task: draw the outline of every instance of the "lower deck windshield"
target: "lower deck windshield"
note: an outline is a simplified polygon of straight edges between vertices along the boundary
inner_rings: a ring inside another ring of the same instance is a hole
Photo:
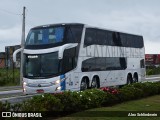
[[[54,53],[41,54],[37,54],[31,55],[27,54],[23,55],[25,56],[24,59],[24,67],[23,65],[24,70],[23,71],[24,77],[29,78],[45,78],[55,76],[60,74],[60,60],[58,58],[58,52],[54,52]]]

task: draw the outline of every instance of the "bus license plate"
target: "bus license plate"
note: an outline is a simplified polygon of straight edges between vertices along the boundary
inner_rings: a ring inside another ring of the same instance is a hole
[[[38,88],[37,93],[44,93],[44,90],[43,89],[39,89]]]

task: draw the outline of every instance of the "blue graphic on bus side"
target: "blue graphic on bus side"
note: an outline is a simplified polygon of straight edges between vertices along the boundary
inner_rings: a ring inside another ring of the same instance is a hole
[[[60,81],[61,79],[60,87],[61,85],[61,90],[65,90],[66,88],[66,84],[65,75],[60,75]]]

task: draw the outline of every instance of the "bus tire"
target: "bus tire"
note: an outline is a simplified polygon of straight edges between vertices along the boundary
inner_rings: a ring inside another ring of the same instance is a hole
[[[131,74],[128,74],[127,79],[127,85],[132,84],[133,83],[132,76]]]
[[[135,83],[138,82],[138,77],[137,73],[135,73],[133,79],[133,80]]]
[[[80,91],[84,91],[84,90],[88,89],[88,84],[87,77],[84,77],[81,82],[80,87]]]
[[[91,88],[98,88],[99,87],[98,82],[98,78],[97,77],[93,77],[91,85]]]

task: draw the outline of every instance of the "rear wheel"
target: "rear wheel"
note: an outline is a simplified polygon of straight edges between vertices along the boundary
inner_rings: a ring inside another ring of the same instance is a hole
[[[98,88],[98,81],[96,77],[94,77],[91,84],[91,88]]]
[[[127,77],[127,85],[132,84],[132,77],[133,76],[129,75]]]
[[[133,80],[135,83],[138,82],[138,76],[136,75],[134,75]]]
[[[84,90],[88,89],[88,87],[87,78],[83,78],[81,82],[80,89],[80,91],[84,91]]]

